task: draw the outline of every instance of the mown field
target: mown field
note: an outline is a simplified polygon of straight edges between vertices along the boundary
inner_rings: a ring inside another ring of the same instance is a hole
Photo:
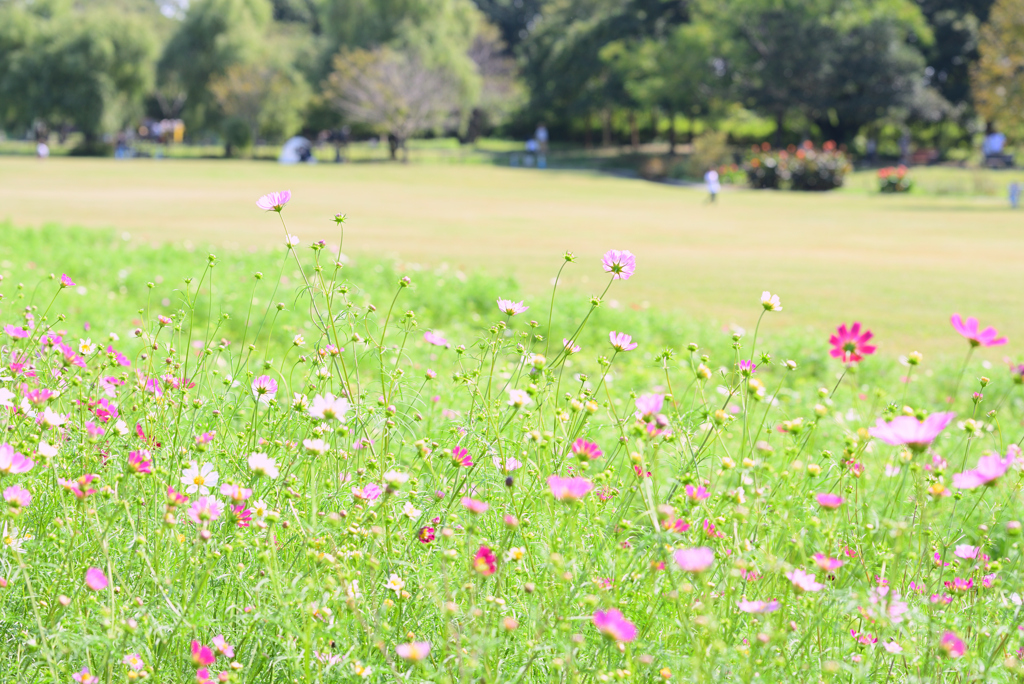
[[[569,248],[590,264],[609,246],[632,249],[645,268],[614,297],[621,306],[665,308],[691,319],[723,325],[734,323],[764,288],[779,292],[786,302],[786,325],[825,331],[841,318],[865,320],[877,331],[883,353],[893,356],[918,348],[927,353],[956,351],[948,341],[948,316],[957,310],[997,324],[1012,337],[1024,335],[1024,321],[1012,314],[1024,291],[1017,260],[1024,243],[1023,218],[998,197],[917,195],[884,198],[870,193],[872,175],[856,175],[849,191],[824,195],[727,191],[714,207],[707,204],[702,190],[572,172],[545,172],[487,166],[362,164],[283,167],[267,162],[228,161],[31,159],[0,157],[0,217],[19,227],[53,224],[114,228],[148,244],[168,242],[248,249],[279,244],[282,228],[257,212],[252,197],[276,188],[293,190],[290,230],[303,238],[337,240],[331,217],[341,211],[349,216],[344,251],[354,257],[370,256],[516,277],[526,295],[540,295],[549,287],[558,255]],[[570,267],[564,272],[562,286],[588,295],[601,286],[593,267]],[[969,172],[944,171],[929,183],[971,188]],[[1001,184],[1011,176],[987,175],[985,184]]]

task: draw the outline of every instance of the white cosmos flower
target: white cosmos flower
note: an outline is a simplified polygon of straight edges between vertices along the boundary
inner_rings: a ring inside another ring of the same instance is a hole
[[[204,496],[209,494],[211,487],[215,487],[218,482],[219,475],[214,469],[214,464],[206,463],[200,467],[196,461],[192,461],[189,467],[183,470],[180,482],[185,485],[185,492],[188,494],[193,494],[197,492]]]

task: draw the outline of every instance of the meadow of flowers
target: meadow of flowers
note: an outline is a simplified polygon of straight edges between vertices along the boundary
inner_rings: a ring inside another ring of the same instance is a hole
[[[591,265],[564,254],[550,297],[522,301],[512,283],[444,270],[349,264],[338,243],[302,244],[287,232],[288,193],[259,198],[264,220],[282,221],[281,254],[207,256],[166,249],[131,251],[109,236],[15,232],[0,253],[3,312],[0,576],[1,679],[22,682],[180,682],[1012,681],[1024,676],[1019,505],[1023,365],[992,366],[976,350],[1008,345],[996,330],[954,313],[950,335],[964,338],[963,363],[931,365],[917,352],[886,360],[866,322],[839,321],[831,338],[786,337],[780,296],[752,293],[749,329],[680,328],[672,315],[614,307],[644,259],[614,248]],[[603,274],[602,291],[587,301],[556,289],[566,267]],[[48,258],[68,273],[39,276]]]

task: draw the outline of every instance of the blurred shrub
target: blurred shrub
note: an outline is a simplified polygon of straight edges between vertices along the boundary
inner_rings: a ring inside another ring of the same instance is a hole
[[[792,190],[807,191],[828,191],[842,186],[846,174],[850,172],[851,166],[844,152],[837,149],[835,142],[825,142],[821,150],[816,150],[810,142],[799,148],[792,146],[787,150],[774,151],[766,144],[759,147],[754,147],[746,165],[747,177],[751,187],[759,189],[787,187]]]
[[[884,193],[898,193],[909,192],[912,188],[914,184],[913,180],[909,177],[907,167],[903,165],[895,167],[887,167],[883,168],[878,171],[879,190]]]

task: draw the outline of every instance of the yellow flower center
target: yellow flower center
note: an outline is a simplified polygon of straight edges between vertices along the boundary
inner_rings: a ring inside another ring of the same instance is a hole
[[[11,545],[14,543],[14,539],[10,536],[5,536],[3,539],[3,543],[7,545]]]
[[[201,475],[196,475],[193,480],[194,484],[201,486],[204,485],[205,481],[204,477]]]

